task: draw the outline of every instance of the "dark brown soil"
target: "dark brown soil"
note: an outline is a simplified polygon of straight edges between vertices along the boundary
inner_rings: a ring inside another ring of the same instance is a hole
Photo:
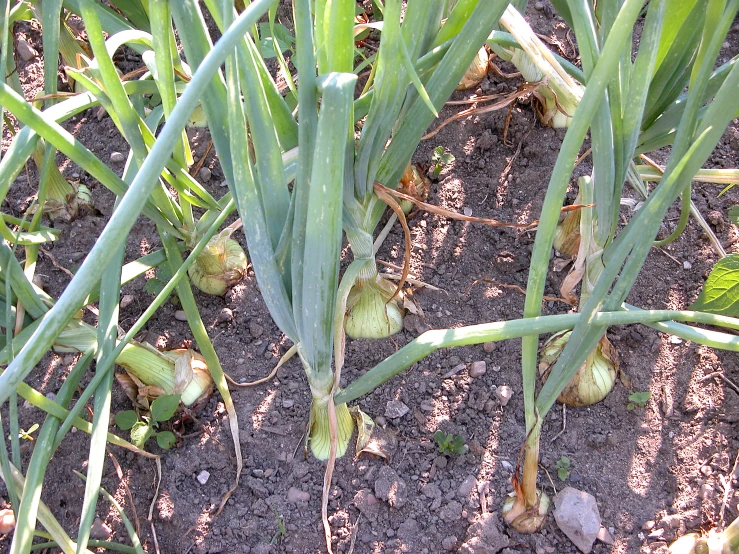
[[[567,411],[554,407],[543,428],[540,485],[551,496],[567,484],[593,494],[616,544],[595,543],[594,553],[665,552],[668,542],[688,530],[708,529],[737,517],[739,496],[733,491],[724,499],[739,443],[739,398],[736,387],[710,374],[721,371],[730,381],[739,382],[738,357],[678,340],[642,326],[610,328],[609,337],[618,350],[632,390],[619,383],[602,404]],[[356,403],[398,441],[390,461],[366,455],[338,460],[329,507],[335,552],[385,552],[434,553],[457,550],[482,511],[497,512],[511,488],[510,481],[525,434],[520,371],[520,341],[438,351]],[[212,514],[235,477],[235,456],[223,401],[215,396],[187,429],[194,434],[166,453],[150,442],[151,451],[162,455],[163,479],[151,522],[146,519],[156,482],[154,462],[111,446],[124,474],[121,480],[109,459],[102,484],[138,523],[146,552],[156,552],[154,532],[162,553],[308,553],[324,551],[320,509],[324,464],[304,454],[303,443],[311,396],[299,361],[293,358],[268,384],[234,391],[245,469],[239,486],[218,518]],[[426,327],[443,328],[521,317],[524,295],[507,284],[525,288],[534,234],[461,222],[421,213],[409,221],[413,238],[412,276],[437,288],[418,287],[414,296],[426,315],[423,319],[408,317],[405,330],[386,341],[349,340],[343,379],[347,384],[416,336]],[[563,134],[540,127],[529,104],[519,103],[512,110],[507,145],[503,141],[506,111],[484,114],[453,123],[419,148],[414,160],[428,164],[433,147],[442,145],[457,158],[431,187],[429,201],[450,210],[517,223],[536,220]],[[195,294],[224,369],[237,381],[250,381],[268,374],[290,344],[271,321],[252,272],[224,298]],[[693,302],[717,256],[693,221],[681,238],[661,251],[654,248],[627,302],[646,308],[683,308]],[[43,499],[72,536],[76,534],[84,487],[71,470],[85,471],[89,438],[81,432],[68,435],[46,473]],[[113,196],[75,165],[59,157],[65,175],[91,186],[98,214],[57,226],[62,234],[49,250],[58,265],[72,270],[88,252],[112,210]],[[692,197],[728,251],[738,252],[739,231],[724,215],[739,199],[734,189],[719,198],[720,186],[696,183]],[[128,149],[109,118],[91,110],[68,122],[67,128],[103,160]],[[498,517],[503,553],[573,553],[577,551],[550,518],[541,533],[527,536],[510,531]],[[144,340],[170,349],[192,339],[187,324],[175,319],[176,304],[167,304],[146,327]],[[57,392],[74,356],[48,356],[28,381],[45,394]],[[32,164],[11,189],[2,211],[19,214],[28,204],[38,178]],[[128,261],[161,246],[154,227],[143,217],[128,240]],[[735,120],[709,162],[710,167],[738,167],[739,124]],[[122,290],[134,299],[120,313],[124,329],[142,313],[150,300],[142,277]],[[442,455],[432,437],[437,430],[464,436],[469,451],[462,455]],[[42,254],[38,270],[56,298],[70,278]],[[542,34],[565,37],[562,22],[532,7],[528,16]],[[403,262],[402,231],[395,226],[378,257],[395,265]],[[23,65],[20,72],[27,98],[37,90],[42,74],[39,59]],[[113,540],[128,541],[116,511],[101,501],[97,516],[113,529]],[[519,83],[490,73],[478,92],[512,91]],[[561,257],[553,256],[547,294],[559,297]],[[211,190],[220,196],[223,177],[211,152],[205,163],[212,171]],[[642,409],[626,409],[631,391],[650,391],[653,395]],[[44,413],[21,404],[21,427],[42,422]],[[402,401],[411,411],[396,420],[385,416],[388,401]],[[572,460],[568,478],[560,482],[555,464],[562,455]],[[16,28],[41,52],[39,34],[27,25]],[[494,393],[503,384],[513,388],[513,397],[504,407]],[[131,408],[129,402],[116,387],[113,412]],[[468,368],[478,360],[486,363],[486,374],[471,379]],[[208,136],[192,136],[196,156],[204,155]],[[569,306],[548,301],[544,313],[565,313]],[[734,29],[724,56],[736,55],[738,32]],[[669,212],[666,227],[675,226],[678,206]],[[129,53],[120,64],[135,67],[138,60]],[[8,551],[10,538],[0,536],[0,552]],[[578,175],[591,172],[587,160],[577,169]],[[204,485],[196,477],[205,470],[211,475]],[[455,106],[443,110],[442,119],[460,110]],[[0,484],[0,503],[8,494]]]

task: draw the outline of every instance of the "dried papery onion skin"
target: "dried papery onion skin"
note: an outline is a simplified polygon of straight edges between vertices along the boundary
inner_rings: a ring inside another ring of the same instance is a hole
[[[462,78],[456,89],[457,90],[467,90],[477,87],[487,75],[489,56],[485,46],[479,49],[474,59]]]
[[[547,494],[542,491],[538,491],[538,503],[527,510],[525,506],[525,502],[515,493],[507,498],[504,503],[502,509],[502,514],[506,523],[517,531],[523,533],[529,534],[534,533],[540,530],[545,522],[547,513],[550,505],[550,500]]]

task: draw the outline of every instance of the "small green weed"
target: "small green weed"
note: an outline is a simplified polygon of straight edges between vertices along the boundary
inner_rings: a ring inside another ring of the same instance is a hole
[[[570,474],[571,464],[571,460],[566,456],[561,456],[557,461],[555,465],[557,472],[558,477],[560,481],[564,481],[568,478]]]
[[[277,525],[277,530],[271,540],[270,544],[281,543],[287,533],[286,530],[286,525],[283,517],[279,515],[277,510],[273,505],[273,511],[275,516],[275,520]]]
[[[172,418],[179,405],[180,394],[159,396],[151,404],[150,415],[139,418],[139,414],[133,410],[128,410],[120,412],[115,415],[115,423],[122,430],[130,430],[131,442],[136,446],[143,449],[149,438],[155,436],[159,447],[166,450],[172,447],[176,441],[175,435],[169,431],[157,431],[159,424]]]
[[[432,168],[429,174],[429,178],[436,180],[445,166],[451,164],[456,158],[450,153],[445,152],[443,146],[438,146],[433,151],[431,158]]]
[[[461,454],[465,453],[465,440],[463,436],[444,433],[445,432],[439,430],[434,435],[434,439],[438,446],[439,450],[442,454]]]
[[[629,401],[627,405],[627,410],[634,410],[637,408],[643,408],[651,397],[651,392],[645,391],[641,392],[635,392],[628,396]]]

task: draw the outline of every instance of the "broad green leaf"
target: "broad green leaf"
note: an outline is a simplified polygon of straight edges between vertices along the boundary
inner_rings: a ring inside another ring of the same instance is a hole
[[[739,225],[739,205],[735,205],[728,210],[728,216],[731,222],[735,224]]]
[[[146,442],[154,433],[152,425],[138,420],[131,429],[131,442],[137,447],[143,449]]]
[[[161,449],[167,450],[171,448],[176,442],[176,437],[172,432],[168,431],[164,431],[157,433],[156,438],[157,443]]]
[[[722,259],[715,264],[697,300],[689,309],[703,311],[735,317],[739,316],[739,254],[731,254]]]
[[[269,23],[259,23],[260,44],[260,48],[264,58],[271,58],[277,56],[274,47],[275,40],[282,53],[294,47],[295,38],[285,26],[280,24],[274,24],[272,30]]]
[[[157,398],[151,403],[151,414],[153,419],[157,422],[161,422],[169,420],[175,413],[180,401],[180,394],[175,394],[173,395],[164,395]]]
[[[132,429],[134,425],[138,422],[138,414],[133,410],[126,410],[116,414],[114,419],[117,426],[122,430],[127,430]]]

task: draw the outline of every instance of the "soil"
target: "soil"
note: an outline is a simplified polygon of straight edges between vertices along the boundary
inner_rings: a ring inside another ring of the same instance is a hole
[[[577,553],[551,517],[539,534],[521,535],[504,526],[499,514],[525,437],[520,369],[520,340],[437,351],[355,403],[387,431],[392,448],[390,460],[363,454],[338,460],[328,506],[335,552],[388,552],[435,553],[459,549],[476,520],[487,527],[489,552]],[[678,535],[726,524],[739,515],[732,474],[739,441],[739,367],[736,355],[685,342],[643,326],[612,327],[607,334],[621,355],[624,378],[604,401],[588,408],[552,409],[543,428],[539,486],[551,496],[567,485],[593,494],[614,544],[595,542],[594,553],[659,553]],[[162,480],[151,521],[146,520],[157,483],[153,461],[112,446],[102,482],[137,524],[145,551],[169,553],[308,553],[325,551],[319,506],[325,465],[303,452],[310,401],[309,388],[299,361],[293,358],[267,384],[233,390],[245,468],[238,488],[217,517],[213,513],[235,477],[235,456],[223,400],[215,395],[186,428],[189,435],[165,453],[151,441],[148,449],[162,456]],[[479,225],[421,213],[409,220],[413,241],[411,276],[433,287],[418,287],[413,294],[425,315],[407,317],[404,331],[384,341],[349,340],[343,382],[347,384],[428,328],[445,328],[521,317],[524,297],[514,286],[525,288],[534,233]],[[522,100],[511,111],[506,143],[506,110],[472,116],[448,125],[433,139],[422,142],[413,160],[428,165],[434,147],[441,145],[456,158],[430,187],[429,202],[451,210],[514,223],[532,222],[537,216],[564,133],[540,127],[531,105]],[[224,369],[237,381],[251,381],[268,374],[291,344],[271,320],[252,271],[223,298],[196,293],[201,312]],[[685,308],[696,297],[717,256],[693,220],[684,234],[666,248],[653,250],[627,302],[646,308]],[[48,292],[57,298],[70,279],[62,269],[79,265],[112,212],[114,196],[71,162],[58,157],[65,177],[91,186],[97,213],[55,226],[62,232],[37,267]],[[47,472],[42,498],[70,534],[76,535],[84,485],[71,471],[85,471],[89,437],[78,431],[64,439]],[[67,129],[106,163],[114,152],[127,153],[128,148],[108,116],[91,109],[66,123]],[[739,231],[724,214],[739,198],[734,189],[721,197],[718,185],[695,184],[693,199],[728,252],[739,252]],[[176,348],[193,339],[187,324],[174,317],[178,305],[167,302],[138,337],[162,348]],[[76,357],[48,355],[27,381],[46,395],[57,391]],[[37,171],[32,163],[15,183],[1,209],[18,216],[29,203],[37,181]],[[527,15],[537,31],[565,42],[565,26],[546,2],[536,2]],[[739,125],[735,119],[709,161],[709,167],[739,167]],[[129,238],[126,256],[128,261],[161,247],[153,225],[142,217]],[[125,330],[154,298],[144,290],[145,277],[123,287],[130,300],[121,311],[121,325]],[[127,543],[125,530],[115,509],[100,501],[98,536]],[[20,65],[20,77],[28,99],[42,86],[41,56]],[[396,224],[378,257],[397,266],[403,259],[402,232]],[[512,91],[521,80],[503,78],[491,71],[478,90],[455,96]],[[465,437],[466,453],[444,455],[432,437],[437,430]],[[556,297],[567,270],[562,257],[554,254],[546,294]],[[204,163],[212,172],[205,185],[220,196],[223,177],[212,150]],[[22,428],[43,421],[43,412],[22,403],[19,408]],[[39,29],[24,23],[15,32],[42,52]],[[190,134],[197,160],[205,155],[209,136],[203,132]],[[644,407],[627,408],[631,391],[652,392]],[[727,59],[738,52],[739,33],[735,27],[721,56]],[[129,51],[117,61],[124,72],[141,65],[138,56]],[[113,412],[130,409],[130,401],[115,387]],[[545,314],[567,313],[568,305],[550,300],[544,307]],[[410,409],[400,417],[391,417],[387,403],[400,401]],[[564,480],[557,476],[557,461],[565,455],[571,462]],[[679,207],[672,206],[664,232],[674,229]],[[505,406],[496,393],[506,386],[514,393]],[[576,175],[590,174],[588,159],[578,167]],[[8,552],[10,537],[0,537],[0,551]],[[443,119],[461,110],[451,105],[440,115]],[[7,506],[7,491],[0,484],[0,502]],[[24,440],[26,457],[34,444]],[[123,164],[109,163],[121,173]]]

